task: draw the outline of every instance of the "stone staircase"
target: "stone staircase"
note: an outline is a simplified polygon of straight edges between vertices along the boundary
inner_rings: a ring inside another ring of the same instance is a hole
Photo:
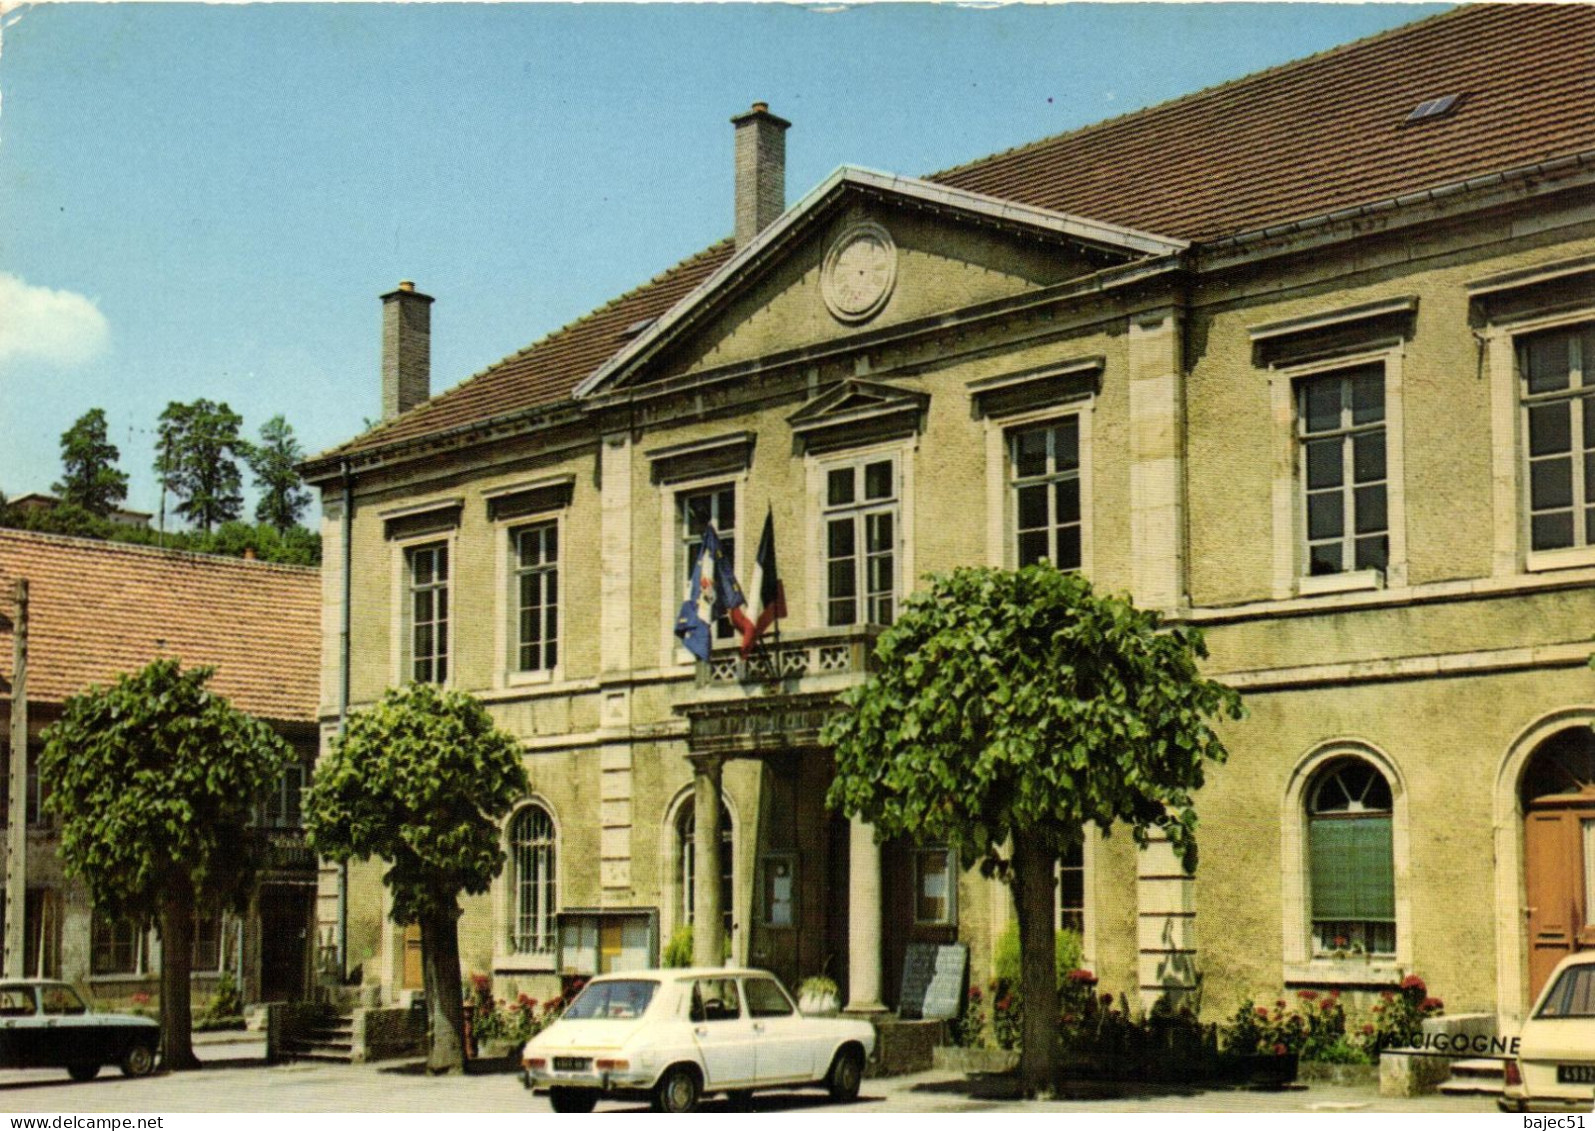
[[[1450,1078],[1439,1085],[1438,1090],[1442,1095],[1501,1095],[1504,1089],[1504,1062],[1497,1059],[1471,1059],[1452,1062],[1450,1069]]]
[[[284,1053],[295,1059],[347,1063],[354,1062],[354,1027],[352,1014],[346,1013],[328,1016],[309,1025],[302,1035],[288,1042]]]

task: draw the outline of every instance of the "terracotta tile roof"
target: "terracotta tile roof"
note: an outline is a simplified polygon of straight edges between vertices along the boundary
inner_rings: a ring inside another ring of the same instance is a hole
[[[1141,111],[956,167],[927,178],[952,186],[1191,241],[1212,240],[1595,148],[1595,5],[1573,4],[1475,4]],[[421,406],[317,458],[368,450],[564,400],[579,383],[625,344],[629,327],[662,314],[730,257],[733,245],[725,240]],[[1409,124],[1405,119],[1420,102],[1454,93],[1464,96],[1452,113]]]
[[[1107,122],[1044,140],[935,175],[932,180],[1037,206],[1196,241],[1237,234],[1595,148],[1595,5],[1575,4],[1473,5]],[[1408,124],[1405,119],[1421,102],[1449,94],[1464,95],[1453,113]]]
[[[661,315],[732,257],[734,245],[729,238],[685,260],[649,281],[397,418],[381,424],[344,445],[316,456],[316,460],[433,434],[567,399],[575,387],[634,336],[632,329]]]
[[[30,702],[56,702],[162,657],[179,657],[185,666],[214,665],[217,670],[210,686],[242,710],[273,721],[314,722],[319,703],[320,587],[318,570],[0,528],[0,698],[9,699],[13,664],[12,619],[16,578],[26,577],[30,586],[28,693]]]

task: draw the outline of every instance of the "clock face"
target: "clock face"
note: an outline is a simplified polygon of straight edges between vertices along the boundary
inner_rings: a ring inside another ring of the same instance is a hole
[[[837,239],[827,254],[822,272],[822,294],[831,312],[840,320],[852,322],[863,321],[877,313],[889,298],[895,280],[896,248],[888,232],[878,224],[866,223],[850,229]]]

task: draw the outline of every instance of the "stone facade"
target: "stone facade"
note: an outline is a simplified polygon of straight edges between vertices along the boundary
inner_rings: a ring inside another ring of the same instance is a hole
[[[524,747],[536,805],[552,827],[461,920],[463,964],[541,997],[561,974],[656,961],[683,920],[730,922],[730,956],[796,980],[826,971],[855,1008],[892,1007],[909,942],[965,942],[978,985],[1011,913],[1007,891],[967,871],[941,896],[924,846],[875,840],[823,808],[829,761],[814,737],[834,694],[866,677],[876,625],[837,606],[849,564],[831,534],[843,522],[880,558],[885,597],[895,604],[926,575],[966,564],[1017,565],[1032,526],[1046,528],[1049,557],[1074,555],[1095,585],[1207,631],[1210,673],[1243,691],[1250,717],[1223,729],[1232,755],[1199,795],[1201,866],[1188,876],[1163,844],[1138,852],[1126,833],[1088,837],[1083,862],[1084,951],[1105,988],[1152,998],[1200,986],[1210,1016],[1288,987],[1374,993],[1419,972],[1453,1010],[1522,1015],[1544,946],[1530,937],[1525,820],[1543,808],[1576,815],[1595,764],[1589,633],[1595,618],[1595,539],[1547,549],[1560,472],[1537,470],[1557,441],[1536,422],[1522,363],[1595,371],[1595,217],[1582,165],[1561,175],[1496,181],[1203,245],[1016,206],[926,183],[844,169],[769,226],[669,312],[626,336],[565,402],[431,440],[329,453],[308,466],[325,491],[326,617],[338,623],[342,560],[351,574],[350,706],[416,674],[416,552],[442,548],[449,559],[448,683],[479,695]],[[789,613],[776,646],[750,669],[724,639],[708,664],[693,664],[672,635],[696,512],[713,517],[746,583],[766,511],[773,517]],[[347,964],[396,993],[405,983],[403,933],[384,923],[375,867],[350,875]],[[720,799],[729,822],[729,908],[700,868],[689,900],[686,859],[709,860]],[[1050,500],[1040,520],[1019,511],[1020,443],[1040,443]],[[324,647],[323,730],[334,732],[342,655],[334,632]],[[527,557],[524,535],[552,530],[558,557]],[[557,618],[528,579],[557,571]],[[858,262],[862,290],[838,289],[836,262]],[[552,846],[554,895],[538,886],[544,844]],[[1553,760],[1573,777],[1539,789]]]

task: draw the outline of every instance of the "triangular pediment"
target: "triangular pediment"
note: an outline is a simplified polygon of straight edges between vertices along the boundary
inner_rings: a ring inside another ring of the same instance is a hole
[[[579,399],[659,380],[812,350],[875,331],[931,320],[952,311],[1019,295],[1133,261],[1172,256],[1185,249],[1184,242],[918,180],[845,167],[827,179],[662,316],[645,327],[575,391]]]
[[[844,381],[807,402],[787,419],[793,434],[806,450],[821,450],[919,431],[930,399],[929,393],[856,378]]]

